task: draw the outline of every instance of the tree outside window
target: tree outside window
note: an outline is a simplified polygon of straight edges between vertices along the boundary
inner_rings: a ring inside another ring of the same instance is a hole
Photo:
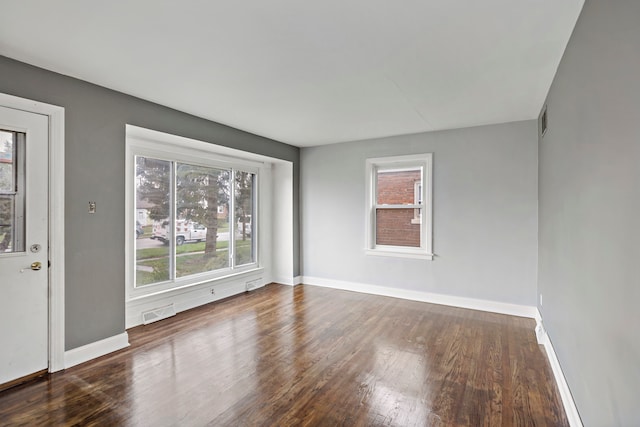
[[[188,276],[233,268],[256,261],[253,236],[255,173],[165,160],[136,155],[136,200],[144,201],[147,208],[147,216],[153,225],[150,237],[136,240],[136,287],[169,281]],[[234,223],[242,224],[242,228],[236,230]],[[229,208],[232,203],[236,209]]]

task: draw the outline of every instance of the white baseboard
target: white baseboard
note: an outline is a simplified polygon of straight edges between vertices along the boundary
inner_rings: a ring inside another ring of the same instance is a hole
[[[88,361],[127,347],[129,346],[128,335],[127,331],[123,333],[67,351],[65,351],[64,358],[65,369]]]
[[[581,419],[562,370],[561,366],[549,337],[543,325],[540,314],[538,316],[536,330],[536,336],[539,344],[543,345],[546,351],[549,362],[552,369],[567,417],[571,427],[583,427]]]
[[[536,318],[537,312],[537,308],[533,306],[529,306],[500,302],[432,293],[372,285],[359,283],[334,280],[314,277],[304,276],[302,279],[302,283],[330,288],[345,290],[404,299],[463,308],[485,311],[522,317]]]
[[[275,283],[281,284],[283,285],[294,286],[295,284],[294,278],[288,277],[290,278],[280,277],[275,277],[271,280]]]
[[[302,276],[296,276],[292,278],[277,277],[273,278],[273,282],[280,284],[291,286],[295,286],[301,284],[302,282]]]

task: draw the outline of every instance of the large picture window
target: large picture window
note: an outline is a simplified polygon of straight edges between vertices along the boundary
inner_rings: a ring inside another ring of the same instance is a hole
[[[232,159],[198,155],[187,150],[177,150],[175,155],[161,149],[155,150],[149,143],[132,146],[135,210],[131,217],[135,219],[134,251],[134,270],[132,287],[135,294],[144,294],[187,285],[258,268],[257,237],[258,211],[258,185],[259,167],[241,161],[234,163]]]
[[[367,224],[366,249],[368,254],[377,255],[414,257],[432,259],[431,221],[432,203],[431,185],[432,167],[432,154],[428,154],[370,159],[367,160]]]

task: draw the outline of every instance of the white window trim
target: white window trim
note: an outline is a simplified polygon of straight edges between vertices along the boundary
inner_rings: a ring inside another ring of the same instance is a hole
[[[422,205],[420,198],[416,197],[418,194],[418,190],[422,185],[422,181],[415,181],[414,184],[414,204],[418,205]],[[421,215],[419,214],[420,210],[421,209],[416,209],[414,212],[414,217],[411,221],[411,224],[421,224]]]
[[[366,159],[366,206],[365,229],[365,255],[409,258],[433,260],[432,227],[433,209],[432,196],[433,174],[433,153],[375,158]],[[418,222],[420,226],[421,240],[421,247],[417,248],[376,244],[375,233],[376,224],[375,220],[376,190],[375,172],[380,169],[387,171],[395,171],[415,169],[417,167],[422,167],[422,195],[423,205],[405,205],[401,207],[422,209],[422,220]]]
[[[196,287],[205,283],[214,284],[227,278],[241,276],[263,271],[270,261],[261,255],[268,251],[261,236],[261,224],[269,224],[268,203],[262,203],[264,183],[269,181],[271,165],[265,157],[229,148],[127,125],[126,152],[126,232],[125,263],[127,301],[132,301],[151,296],[182,291],[187,288]],[[237,168],[247,172],[256,173],[257,196],[255,202],[258,210],[256,223],[254,223],[255,245],[257,252],[256,262],[232,269],[228,268],[175,279],[174,281],[158,283],[136,288],[135,283],[136,262],[135,257],[135,222],[136,218],[135,203],[135,156],[146,156],[159,159],[222,168]]]

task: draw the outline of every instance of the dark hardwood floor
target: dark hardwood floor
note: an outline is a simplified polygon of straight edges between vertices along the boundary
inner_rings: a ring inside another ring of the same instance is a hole
[[[132,347],[0,393],[0,425],[232,426],[568,426],[549,364],[534,336],[534,320],[310,286],[289,287],[273,284],[261,289],[186,312],[166,320],[128,330]]]

